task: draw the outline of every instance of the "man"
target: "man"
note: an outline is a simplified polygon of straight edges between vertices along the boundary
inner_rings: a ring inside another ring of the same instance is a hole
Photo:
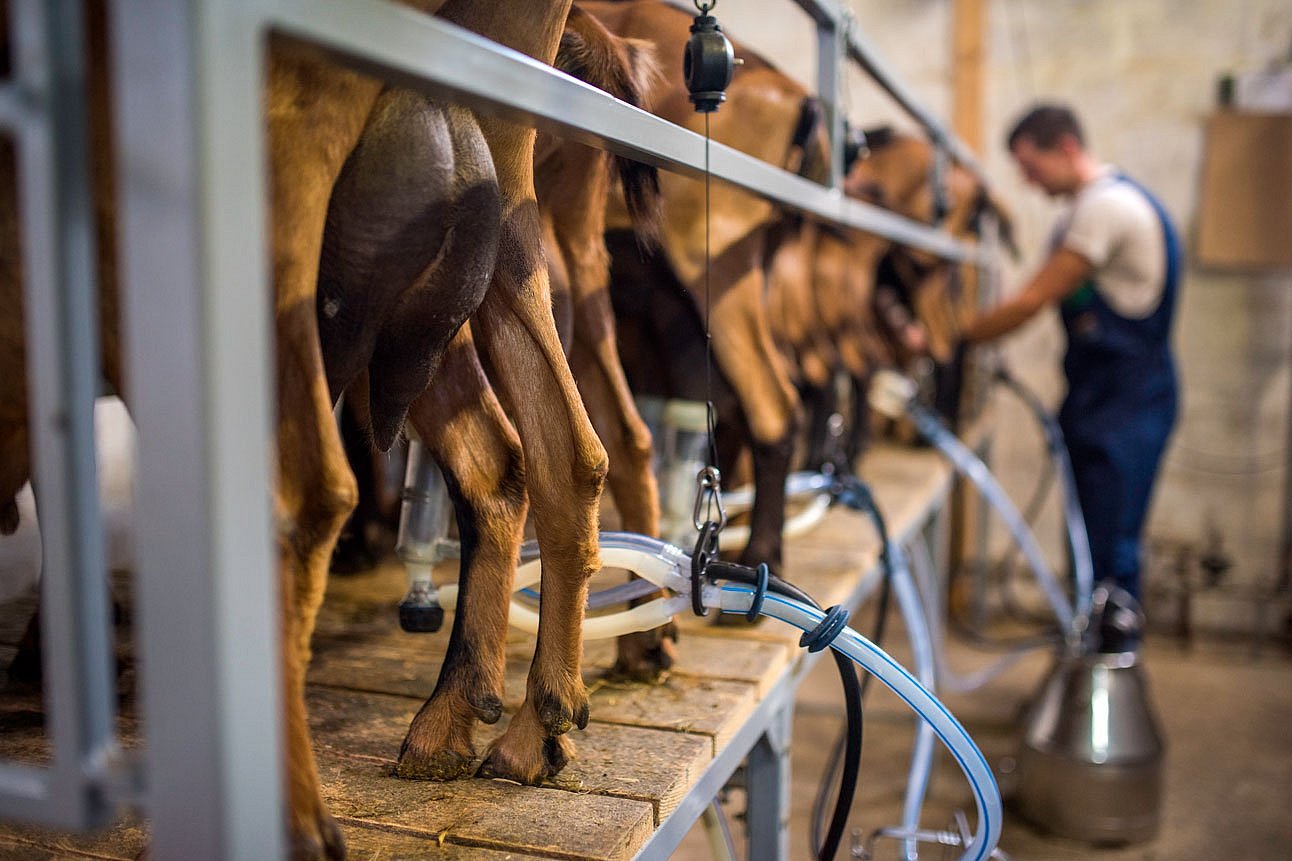
[[[1073,206],[1053,231],[1050,257],[1019,293],[969,322],[963,337],[969,343],[988,341],[1012,331],[1046,306],[1058,303],[1068,343],[1064,364],[1069,389],[1059,417],[1069,450],[1090,541],[1096,581],[1112,581],[1140,599],[1140,539],[1155,474],[1177,412],[1176,376],[1168,338],[1181,270],[1180,243],[1164,207],[1141,185],[1100,162],[1087,149],[1076,117],[1064,106],[1040,105],[1021,118],[1008,136],[1008,146],[1026,179],[1051,196],[1070,198]]]

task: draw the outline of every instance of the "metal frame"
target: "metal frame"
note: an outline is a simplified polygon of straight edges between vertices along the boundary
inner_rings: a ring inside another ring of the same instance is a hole
[[[100,383],[93,213],[87,159],[89,135],[86,109],[84,27],[80,0],[23,0],[12,7],[14,70],[0,97],[0,126],[14,136],[24,210],[23,253],[27,278],[25,308],[31,433],[43,443],[33,447],[33,474],[41,489],[39,505],[44,527],[42,597],[46,711],[53,756],[47,769],[0,763],[0,803],[15,816],[64,827],[84,828],[109,822],[116,809],[104,798],[115,768],[115,689],[94,444],[93,402]]]
[[[634,107],[533,59],[445,22],[378,0],[351,0],[344,5],[319,7],[317,0],[265,0],[264,23],[279,33],[307,45],[336,62],[395,83],[459,102],[483,113],[533,125],[555,134],[693,177],[703,176],[705,161],[703,137]],[[954,241],[946,233],[878,207],[845,197],[839,189],[828,189],[716,142],[710,144],[709,164],[712,176],[792,209],[844,226],[873,233],[956,260],[985,263],[989,255],[975,244]]]
[[[748,848],[750,861],[781,861],[788,857],[788,809],[793,705],[799,686],[826,652],[810,653],[804,651],[786,668],[735,735],[720,749],[673,811],[635,856],[633,861],[655,861],[669,858],[711,801],[728,782],[742,763],[746,763],[745,779],[748,802]],[[919,540],[928,542],[936,560],[944,555],[947,513],[946,502],[953,482],[950,473],[929,503],[929,509],[916,521],[891,539],[903,545]],[[843,604],[852,611],[864,604],[881,584],[882,574],[877,562],[860,577]]]
[[[956,160],[973,173],[984,186],[990,185],[986,173],[970,149],[936,117],[926,109],[894,73],[890,64],[885,60],[872,42],[866,38],[856,25],[856,19],[851,10],[835,0],[794,0],[817,24],[823,47],[820,63],[825,63],[825,44],[828,32],[842,44],[842,53],[855,62],[925,130],[936,146],[946,149]],[[822,85],[819,90],[823,97],[828,93],[838,93],[834,88]],[[824,72],[820,80],[823,84],[828,80]],[[837,95],[829,101],[833,104],[838,104]]]
[[[269,492],[275,428],[272,411],[269,268],[266,260],[262,128],[263,18],[245,4],[159,0],[113,0],[120,159],[124,169],[120,197],[126,291],[123,302],[132,409],[139,441],[136,547],[144,711],[146,717],[145,804],[151,819],[151,851],[154,858],[266,859],[283,856],[277,569]]]
[[[349,67],[688,175],[703,174],[704,139],[455,26],[379,0],[111,0],[123,282],[130,283],[123,305],[132,412],[139,434],[136,555],[146,747],[141,776],[115,760],[113,689],[94,463],[92,405],[98,382],[92,217],[86,157],[83,30],[79,0],[19,0],[17,8],[18,73],[0,87],[0,123],[22,141],[33,399],[32,426],[46,535],[47,647],[56,760],[49,771],[0,765],[0,809],[7,816],[78,828],[101,824],[124,802],[141,801],[150,815],[154,858],[264,859],[283,855],[280,740],[279,686],[274,615],[278,605],[268,489],[272,458],[270,295],[264,247],[262,102],[265,36],[271,31]],[[715,143],[708,159],[713,176],[792,209],[962,261],[990,266],[992,249],[956,241],[937,230],[843,196],[837,167],[828,189]],[[651,853],[673,846],[746,753],[759,747],[752,766],[769,777],[753,792],[759,804],[783,804],[792,693],[817,656],[803,656],[648,844]],[[962,162],[977,170],[967,151],[908,96],[833,0],[795,0],[817,20],[822,48],[819,71],[838,155],[843,117],[837,106],[844,55],[859,61]],[[854,604],[875,588],[873,576],[859,585]]]

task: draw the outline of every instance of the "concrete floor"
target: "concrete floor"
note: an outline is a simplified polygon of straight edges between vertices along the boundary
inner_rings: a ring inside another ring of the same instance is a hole
[[[1292,655],[1269,648],[1255,658],[1248,643],[1205,640],[1187,650],[1170,638],[1149,636],[1144,649],[1145,666],[1167,744],[1164,807],[1159,837],[1150,843],[1114,849],[1092,847],[1041,833],[1009,809],[1000,846],[1016,861],[1131,861],[1239,859],[1246,861],[1286,861],[1292,857]],[[914,723],[897,699],[876,684],[868,694],[862,766],[863,773],[849,825],[863,833],[898,822]],[[808,858],[808,823],[819,777],[842,718],[837,677],[831,662],[821,661],[801,689],[794,721],[791,858]],[[970,730],[1007,787],[1007,770],[1016,745],[1016,716],[1049,668],[1049,656],[1038,652],[976,694],[945,697],[945,702]],[[973,816],[968,786],[948,755],[940,751],[922,823],[924,827],[947,828],[957,807]],[[702,829],[696,826],[673,858],[683,861],[707,861],[712,857]],[[948,648],[951,665],[961,671],[986,662],[984,654],[953,642]],[[739,850],[743,852],[739,815],[744,803],[743,792],[731,791],[726,807]],[[905,663],[909,657],[897,618],[893,618],[885,641],[891,652]],[[897,844],[891,841],[876,844],[876,859],[897,858]],[[920,857],[939,861],[959,853],[925,846]],[[837,857],[848,858],[846,841]],[[862,630],[871,623],[863,615]]]

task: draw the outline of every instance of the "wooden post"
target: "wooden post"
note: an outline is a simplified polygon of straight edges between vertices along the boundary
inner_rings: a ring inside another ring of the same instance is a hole
[[[986,0],[952,0],[952,82],[953,130],[971,150],[981,155],[983,142],[984,54],[987,4]]]
[[[952,0],[952,129],[971,151],[983,156],[984,131],[983,110],[987,0]],[[957,481],[950,512],[947,554],[949,582],[948,604],[961,619],[972,616],[972,625],[977,626],[983,623],[981,608],[977,606],[976,594],[982,587],[983,560],[978,555],[985,552],[983,526],[984,511],[965,482]],[[973,576],[954,576],[971,572]]]

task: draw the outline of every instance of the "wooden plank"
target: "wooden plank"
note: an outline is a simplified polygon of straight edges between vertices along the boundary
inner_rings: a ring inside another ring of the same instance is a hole
[[[134,861],[147,846],[147,830],[139,823],[128,823],[96,835],[73,835],[40,828],[11,826],[0,829],[0,857],[8,861],[49,861],[53,859],[110,859],[114,861]],[[341,825],[350,858],[365,861],[391,861],[409,858],[427,858],[439,861],[506,861],[517,857],[515,853],[465,846],[343,821]],[[538,855],[529,858],[554,857]]]
[[[342,822],[349,858],[358,861],[395,861],[399,859],[433,859],[437,861],[518,861],[518,859],[549,858],[554,856],[533,855],[519,856],[515,852],[494,850],[439,841],[349,822]]]
[[[363,638],[398,632],[397,606],[406,589],[408,579],[401,563],[395,559],[388,559],[371,571],[355,574],[330,576],[324,602],[316,621],[315,640],[324,640],[331,637]]]
[[[759,698],[759,680],[753,684],[717,679],[695,678],[680,675],[671,677],[661,686],[612,683],[603,679],[604,669],[591,665],[584,667],[584,678],[591,691],[590,704],[593,721],[702,733],[713,737],[720,746],[731,736]],[[442,638],[427,638],[428,649],[411,651],[380,644],[335,640],[317,654],[309,673],[310,683],[351,690],[393,694],[424,700],[432,690],[444,655],[434,647]],[[511,646],[521,656],[509,657],[504,678],[503,706],[513,712],[523,701],[529,661],[525,656],[533,648],[522,642]],[[659,703],[673,703],[677,706],[661,709]]]
[[[436,636],[421,636],[411,642],[425,644],[424,648],[401,648],[381,642],[338,639],[315,644],[314,655],[308,674],[308,683],[329,685],[346,689],[395,694],[423,700],[433,691],[443,657],[443,638]],[[523,692],[523,670],[509,668],[508,689],[516,688],[515,674],[520,673],[519,690]],[[512,696],[512,707],[519,704],[518,696]]]
[[[743,640],[737,648],[733,648],[729,637],[723,636],[721,630],[695,629],[680,635],[676,644],[677,656],[671,674],[697,678],[723,679],[748,683],[754,685],[761,699],[780,675],[788,661],[789,652],[779,644]],[[585,646],[584,664],[604,671],[612,665],[615,652],[613,640],[591,642]]]
[[[952,469],[941,454],[932,448],[914,449],[880,445],[867,455],[861,470],[863,478],[872,486],[877,502],[885,516],[890,534],[897,537],[924,521],[932,505],[946,492],[952,477]]]
[[[661,686],[607,683],[600,678],[603,670],[587,666],[584,679],[591,689],[590,708],[595,721],[696,732],[714,737],[722,744],[739,726],[737,721],[750,711],[758,698],[756,685],[715,679],[670,678]],[[309,682],[346,689],[391,694],[422,700],[432,691],[442,655],[429,651],[412,653],[386,646],[338,643],[311,666]],[[507,663],[503,701],[505,710],[514,711],[522,703],[529,661],[513,659]],[[672,703],[677,707],[661,708],[660,703]]]
[[[681,799],[800,654],[797,631],[769,620],[753,627],[717,626],[689,616],[679,620],[684,629],[675,668],[662,686],[614,683],[603,678],[613,659],[613,644],[603,640],[585,648],[585,680],[590,686],[593,723],[587,731],[573,733],[577,755],[558,778],[541,787],[521,787],[505,781],[466,780],[443,784],[398,780],[392,776],[393,763],[410,719],[435,684],[448,634],[408,635],[398,629],[395,607],[404,590],[404,572],[396,562],[369,573],[332,580],[320,620],[309,692],[310,715],[327,799],[346,834],[353,858],[421,857],[502,859],[506,854],[569,859],[630,858]],[[827,605],[841,601],[876,563],[877,539],[863,515],[837,508],[812,533],[786,542],[786,576]],[[866,470],[895,535],[909,530],[945,490],[950,471],[936,452],[879,446],[867,458]],[[134,858],[145,842],[142,828],[127,824],[95,839],[0,829],[0,853],[12,847],[14,856]],[[0,754],[40,762],[46,755],[38,697],[0,697]],[[477,741],[481,751],[503,731],[523,695],[534,639],[512,629],[508,635],[504,718],[495,726],[480,728]],[[134,745],[137,728],[129,714],[121,721],[126,745]],[[456,565],[448,564],[436,576],[454,576]],[[0,661],[13,652],[1,647]]]
[[[652,805],[656,822],[669,814],[712,756],[712,740],[705,736],[594,722],[586,731],[573,733],[577,755],[550,786],[579,793],[595,793],[648,802]],[[315,746],[319,752],[383,762],[393,769],[402,738],[421,703],[404,697],[327,689],[311,689],[308,695]],[[505,729],[511,717],[507,714],[497,725],[477,727],[476,748],[481,754]]]
[[[84,855],[68,853],[59,854],[52,852],[49,848],[5,836],[0,836],[0,856],[9,861],[48,861],[52,858],[84,858]]]
[[[726,744],[751,713],[758,700],[757,689],[754,685],[724,680],[670,676],[663,684],[654,686],[645,684],[604,682],[591,688],[590,705],[595,721],[698,734],[712,737],[714,752]]]
[[[653,831],[654,812],[650,803],[599,795],[523,786],[504,781],[472,779],[445,783],[408,782],[391,776],[389,764],[323,754],[319,756],[319,769],[325,798],[333,815],[343,822],[373,826],[458,845],[509,850],[557,858],[594,861],[630,858]]]

